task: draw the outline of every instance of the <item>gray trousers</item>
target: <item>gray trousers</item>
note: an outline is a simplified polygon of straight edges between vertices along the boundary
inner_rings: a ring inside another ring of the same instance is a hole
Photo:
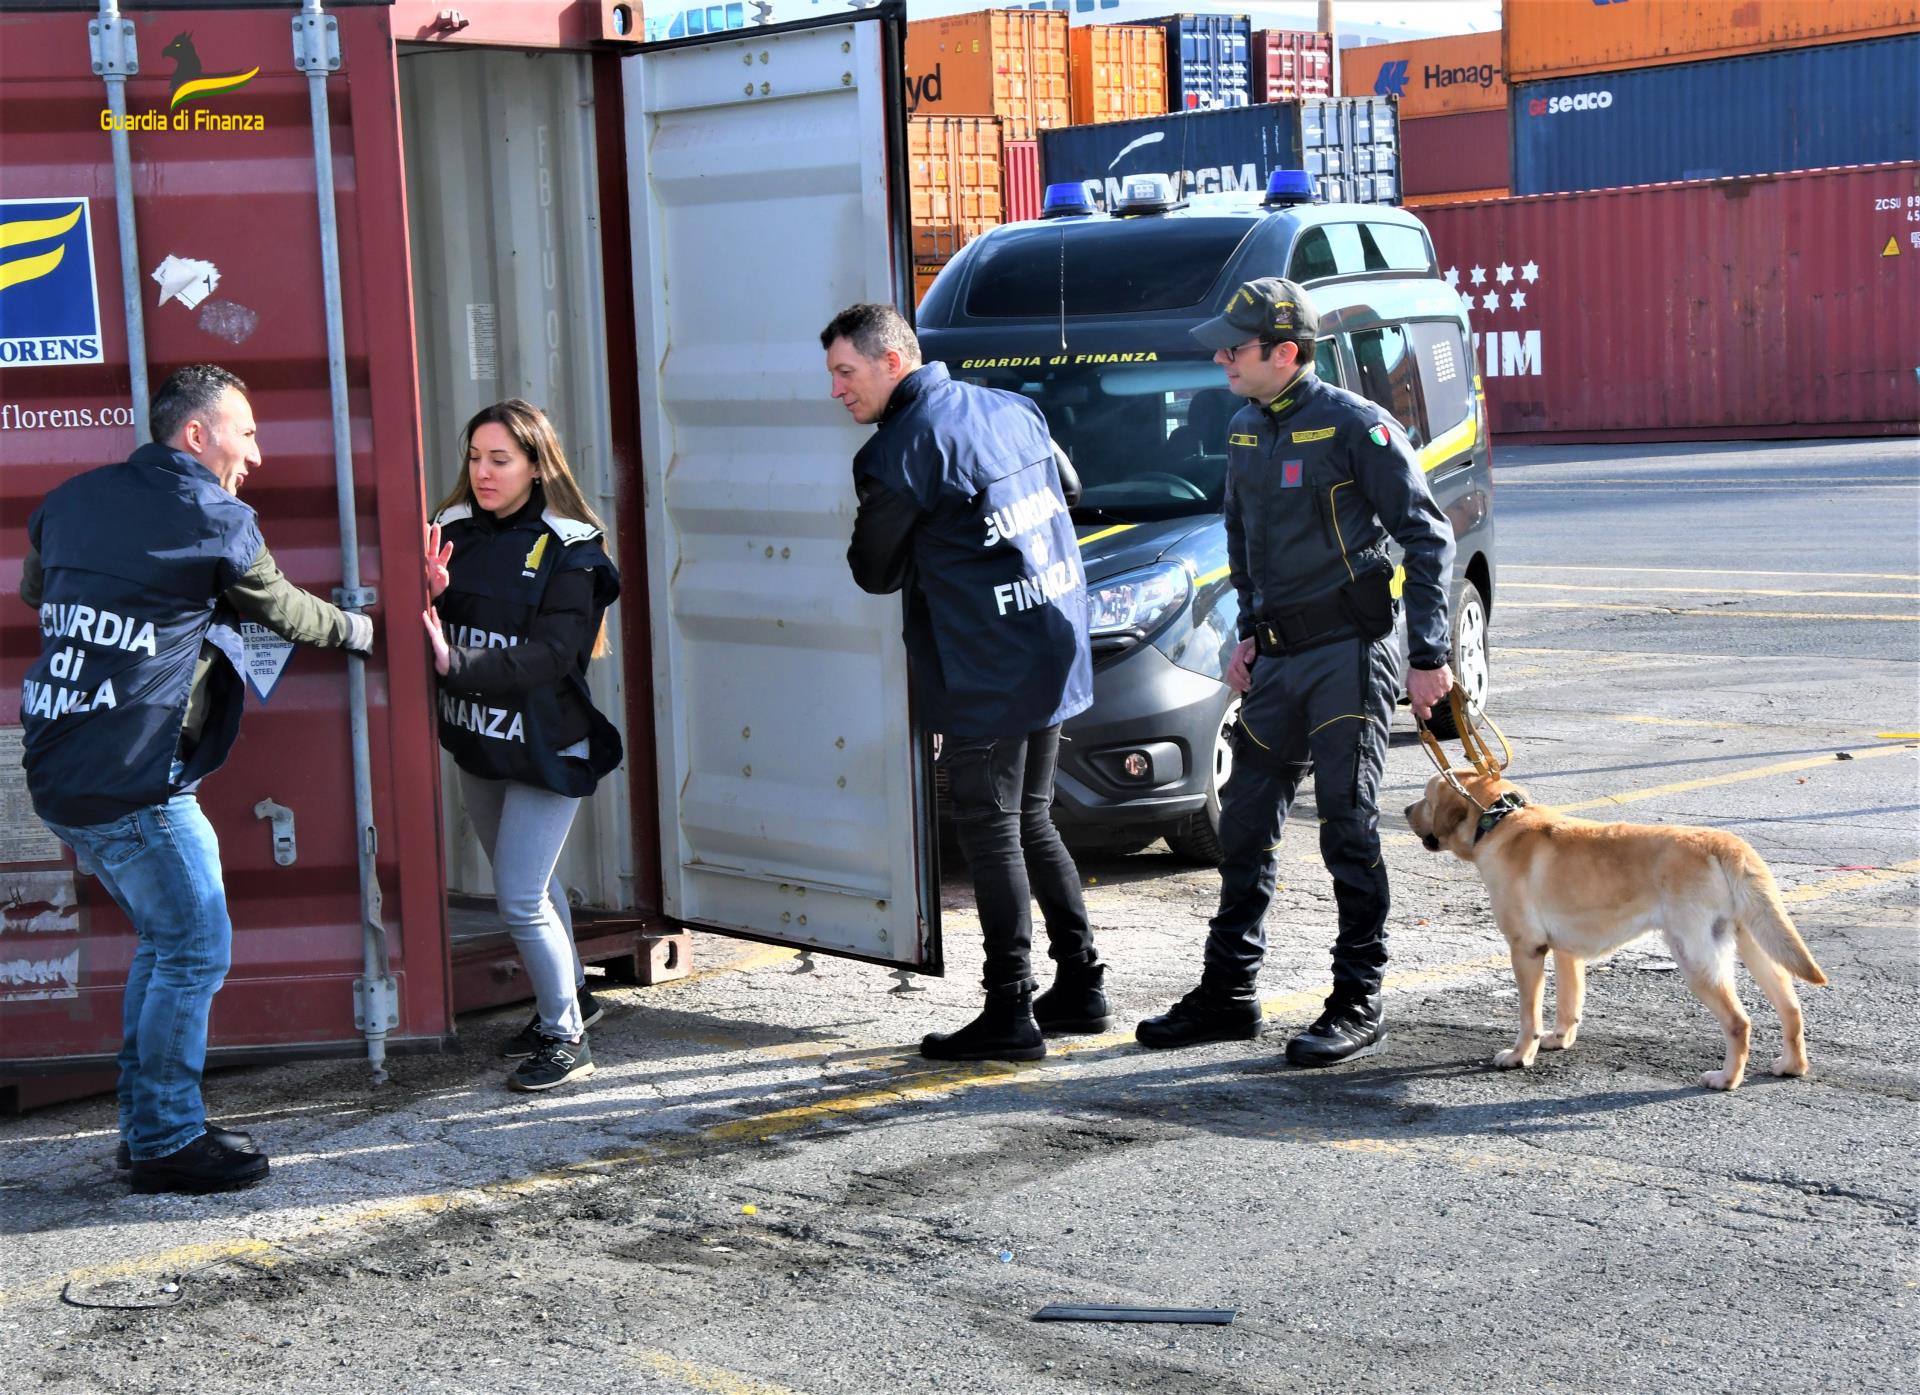
[[[498,912],[524,962],[534,991],[542,1034],[577,1042],[584,1031],[575,993],[585,974],[574,945],[568,901],[554,869],[581,801],[522,783],[483,779],[461,769],[459,778],[465,809],[492,867]]]

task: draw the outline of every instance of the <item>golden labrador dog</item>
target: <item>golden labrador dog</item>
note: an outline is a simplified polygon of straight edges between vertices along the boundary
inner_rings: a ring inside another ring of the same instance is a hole
[[[1724,1067],[1700,1077],[1709,1088],[1732,1091],[1743,1079],[1749,1052],[1750,1021],[1733,988],[1736,952],[1780,1016],[1786,1048],[1771,1066],[1775,1075],[1797,1076],[1808,1072],[1802,1012],[1791,978],[1827,983],[1783,906],[1774,878],[1762,858],[1740,837],[1707,828],[1591,822],[1525,803],[1516,808],[1501,802],[1505,796],[1526,797],[1518,786],[1496,776],[1455,771],[1477,808],[1438,773],[1428,782],[1424,798],[1404,810],[1408,823],[1429,851],[1447,851],[1472,864],[1489,891],[1493,914],[1508,946],[1520,994],[1520,1029],[1515,1045],[1493,1057],[1499,1068],[1526,1068],[1539,1051],[1572,1048],[1582,1018],[1585,962],[1605,956],[1650,930],[1660,931],[1695,995],[1713,1012],[1725,1031]],[[1553,953],[1557,1012],[1556,1031],[1543,1039],[1545,958]]]

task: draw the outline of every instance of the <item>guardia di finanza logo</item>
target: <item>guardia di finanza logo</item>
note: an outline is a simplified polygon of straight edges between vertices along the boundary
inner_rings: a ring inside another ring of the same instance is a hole
[[[173,64],[168,108],[128,114],[122,128],[131,131],[263,132],[265,128],[264,117],[257,113],[237,113],[208,108],[198,104],[233,93],[248,85],[261,71],[258,66],[243,71],[207,72],[195,48],[191,30],[176,35],[160,53]],[[116,123],[110,111],[101,110],[101,130],[113,130]]]

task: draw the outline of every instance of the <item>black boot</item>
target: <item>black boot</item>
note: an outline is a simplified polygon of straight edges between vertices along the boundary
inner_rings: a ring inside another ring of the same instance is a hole
[[[226,1148],[239,1152],[258,1152],[257,1148],[250,1134],[242,1131],[230,1130],[209,1121],[205,1126],[205,1132]],[[117,1147],[115,1161],[116,1170],[124,1172],[130,1170],[132,1164],[129,1145],[123,1139]]]
[[[1208,1042],[1256,1039],[1264,1024],[1263,1011],[1252,984],[1226,984],[1203,977],[1202,982],[1163,1014],[1142,1020],[1136,1027],[1136,1038],[1143,1046],[1160,1049],[1184,1047]]]
[[[247,1188],[265,1179],[269,1172],[269,1159],[260,1153],[236,1151],[222,1144],[210,1133],[206,1133],[176,1152],[157,1159],[131,1161],[130,1188],[136,1194],[178,1193],[203,1194]]]
[[[1033,1013],[1033,981],[1029,979],[1016,984],[988,988],[982,1014],[954,1033],[930,1033],[921,1042],[920,1054],[929,1059],[951,1061],[1030,1061],[1045,1058],[1045,1041]]]
[[[1288,1042],[1285,1054],[1289,1064],[1301,1067],[1319,1067],[1373,1055],[1383,1048],[1385,1037],[1381,996],[1378,991],[1364,997],[1338,993],[1326,999],[1324,1012],[1313,1024]]]
[[[1033,1015],[1044,1035],[1101,1033],[1111,1028],[1113,1019],[1109,1002],[1104,992],[1105,965],[1090,953],[1083,958],[1059,961],[1053,985],[1033,1002]]]

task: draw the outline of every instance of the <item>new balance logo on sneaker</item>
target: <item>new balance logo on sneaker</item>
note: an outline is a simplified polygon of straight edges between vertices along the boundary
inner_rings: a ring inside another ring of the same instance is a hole
[[[577,1043],[543,1036],[533,1055],[520,1063],[508,1078],[508,1087],[521,1092],[535,1092],[553,1088],[571,1079],[588,1077],[595,1072],[587,1037],[583,1036]]]

